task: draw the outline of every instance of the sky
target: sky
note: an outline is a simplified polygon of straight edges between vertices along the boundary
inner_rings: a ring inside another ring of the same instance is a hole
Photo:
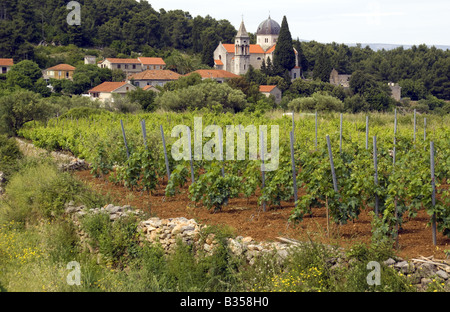
[[[147,0],[155,10],[165,9],[166,11],[178,9],[189,12],[193,17],[209,15],[217,20],[227,19],[237,30],[243,18],[247,31],[255,33],[259,24],[269,16],[280,24],[284,16],[286,16],[291,34],[293,39],[314,40],[323,43],[375,43],[413,45],[423,44],[432,45],[450,45],[450,0],[370,0],[366,1],[358,0],[270,0],[229,0],[225,1],[179,0]]]

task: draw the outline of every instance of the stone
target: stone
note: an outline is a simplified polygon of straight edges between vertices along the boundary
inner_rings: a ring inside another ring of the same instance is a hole
[[[436,267],[434,264],[428,263],[423,263],[423,264],[419,266],[418,271],[422,277],[428,277],[434,275],[436,271]]]
[[[429,278],[422,278],[421,281],[421,285],[424,286],[425,286],[431,283],[433,281]]]
[[[251,244],[250,244],[247,246],[248,250],[252,250],[261,251],[263,249],[261,245]]]
[[[158,218],[152,218],[150,219],[149,219],[145,221],[144,220],[144,224],[151,225],[152,227],[156,227],[156,228],[161,226],[162,224],[162,220]]]
[[[436,273],[437,276],[445,280],[449,279],[448,278],[448,276],[447,272],[446,272],[442,270],[438,270]]]
[[[228,245],[229,247],[231,252],[237,256],[239,256],[243,254],[244,250],[243,246],[237,241],[233,239],[231,239],[228,241]]]
[[[243,239],[242,237],[242,241],[244,244],[248,244],[252,242],[253,240],[253,238],[251,237],[244,237]]]
[[[390,258],[385,261],[384,262],[385,265],[388,266],[394,265],[396,262],[394,259]]]

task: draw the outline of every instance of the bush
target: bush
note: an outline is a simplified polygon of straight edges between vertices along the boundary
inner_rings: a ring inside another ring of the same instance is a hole
[[[19,161],[23,156],[14,138],[8,138],[4,135],[0,135],[0,169],[4,175],[4,179],[8,180],[13,173],[19,169]]]
[[[30,162],[26,163],[22,169],[12,176],[6,188],[6,197],[0,204],[0,219],[7,222],[12,221],[23,224],[37,222],[39,218],[50,219],[55,219],[62,215],[66,204],[73,200],[77,204],[83,204],[89,207],[103,205],[104,201],[102,197],[96,194],[81,182],[73,177],[68,173],[58,171],[55,165],[48,161],[44,161]]]
[[[137,239],[137,226],[136,217],[123,217],[112,223],[108,213],[98,213],[84,216],[81,221],[82,228],[89,236],[91,246],[99,251],[108,265],[120,266],[123,267],[127,262],[138,254],[139,243]]]
[[[315,111],[313,110],[322,111],[336,111],[340,112],[343,111],[344,105],[342,101],[332,96],[327,93],[321,92],[315,92],[311,97],[305,98],[297,98],[291,101],[288,105],[289,109],[294,110],[297,112],[302,111]]]
[[[216,83],[214,80],[196,85],[188,87],[184,89],[167,92],[164,93],[155,99],[156,106],[165,109],[179,112],[200,109],[204,108],[209,109],[214,109],[219,106],[222,112],[238,112],[243,110],[247,104],[244,93],[242,91],[233,89],[229,85]]]
[[[34,120],[44,120],[49,117],[51,109],[45,102],[40,101],[41,96],[31,91],[20,90],[8,95],[4,96],[0,98],[0,133],[15,135],[17,132],[26,122]]]

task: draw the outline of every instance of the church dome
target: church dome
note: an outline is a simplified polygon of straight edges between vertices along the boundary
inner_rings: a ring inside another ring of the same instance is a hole
[[[275,21],[270,18],[270,15],[269,18],[261,23],[258,27],[256,34],[259,35],[279,35],[280,29],[281,28],[279,24]]]

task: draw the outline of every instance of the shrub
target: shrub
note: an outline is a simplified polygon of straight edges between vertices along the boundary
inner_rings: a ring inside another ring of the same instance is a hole
[[[28,162],[15,174],[11,178],[6,188],[6,197],[0,204],[0,217],[5,221],[13,221],[23,224],[28,223],[35,223],[41,218],[50,219],[54,219],[60,216],[64,211],[65,205],[71,201],[88,206],[104,205],[104,199],[68,173],[58,171],[55,165],[48,161],[44,160],[42,161]]]
[[[343,111],[344,105],[342,101],[326,93],[322,92],[315,92],[311,97],[305,98],[297,98],[291,101],[288,105],[289,109],[297,111],[297,112],[302,111],[315,111],[313,110],[322,111],[339,111],[337,112]]]
[[[13,173],[18,170],[19,164],[18,160],[22,158],[23,156],[14,138],[8,138],[4,135],[0,135],[0,170],[4,173],[4,177],[7,181]]]

